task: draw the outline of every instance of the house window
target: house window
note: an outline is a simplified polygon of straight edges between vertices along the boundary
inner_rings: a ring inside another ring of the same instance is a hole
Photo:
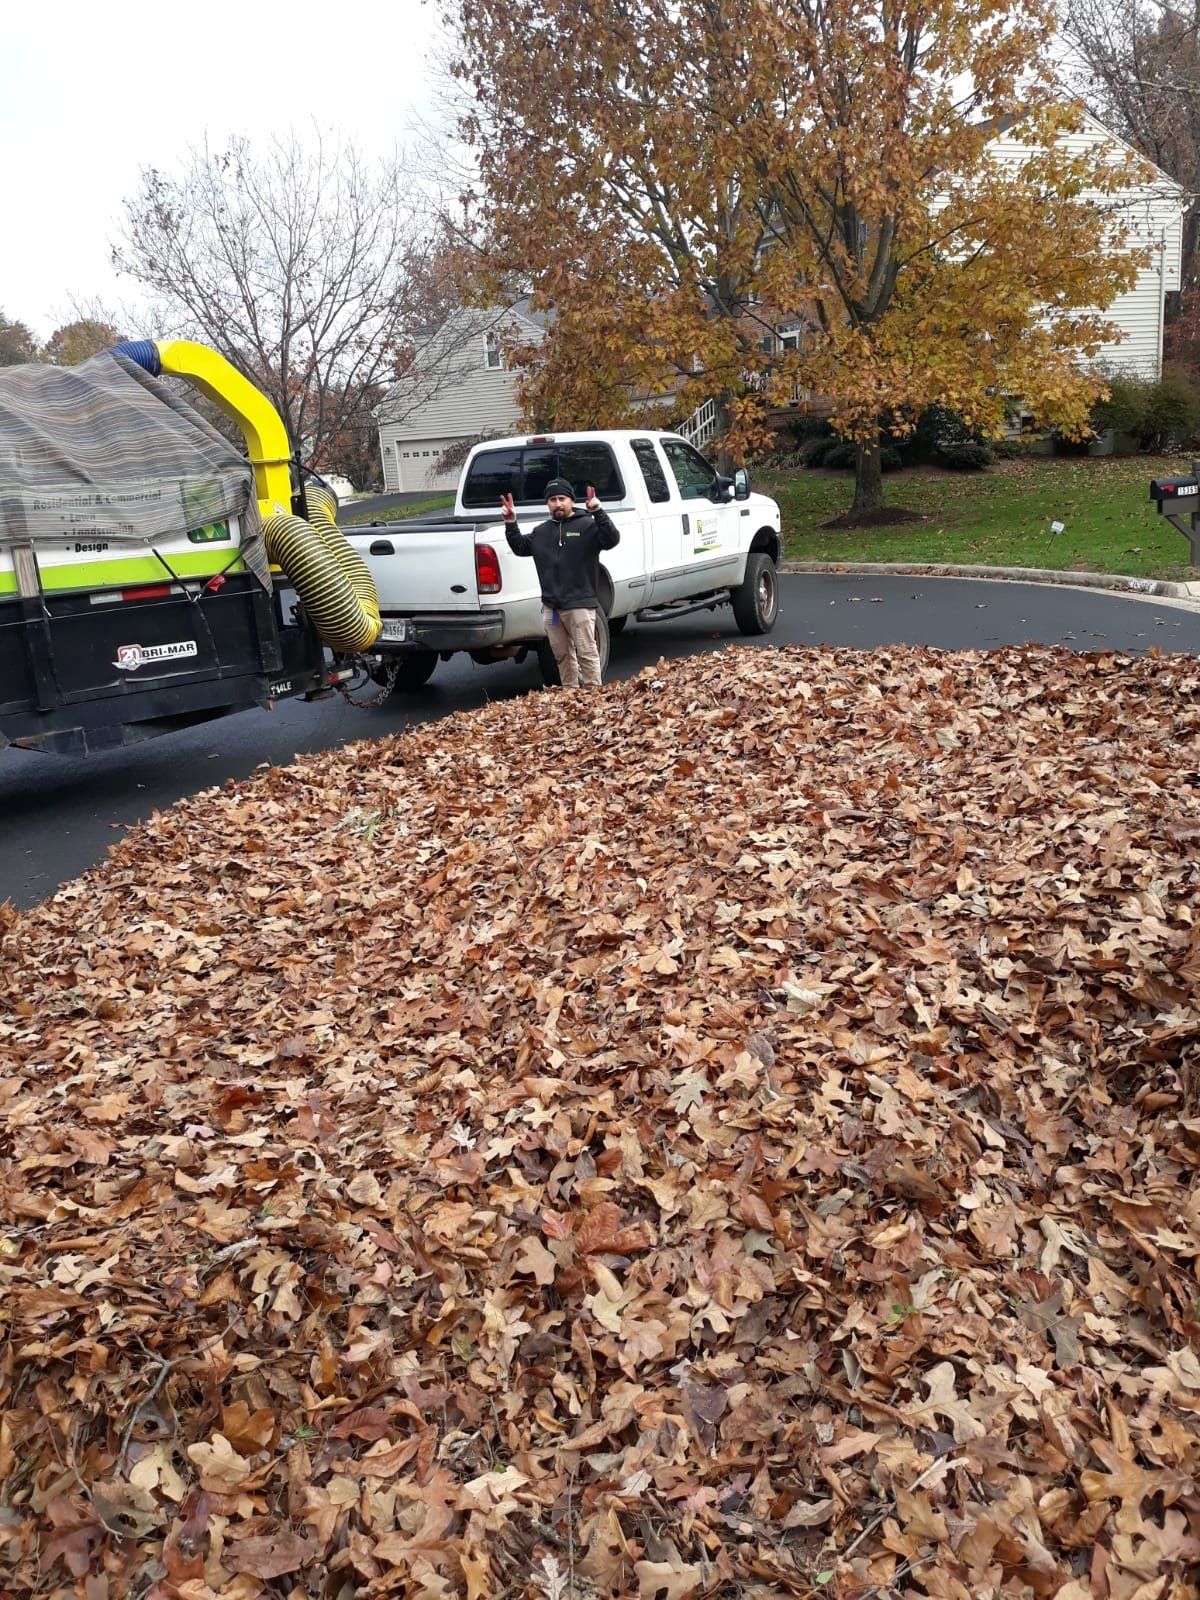
[[[493,332],[488,332],[485,337],[486,359],[486,365],[488,369],[497,370],[502,370],[504,365],[503,355],[498,336]]]

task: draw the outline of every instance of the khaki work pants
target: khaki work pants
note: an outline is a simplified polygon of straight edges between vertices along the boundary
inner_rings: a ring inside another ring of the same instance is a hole
[[[558,612],[558,624],[552,620],[555,614],[549,607],[543,607],[543,621],[547,638],[556,661],[563,688],[601,685],[601,667],[595,637],[595,611],[589,607]]]

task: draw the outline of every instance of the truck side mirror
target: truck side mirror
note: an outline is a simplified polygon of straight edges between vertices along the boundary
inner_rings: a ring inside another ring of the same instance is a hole
[[[744,500],[748,498],[751,491],[750,476],[748,470],[744,467],[740,467],[734,472],[733,481],[734,498],[738,500]]]

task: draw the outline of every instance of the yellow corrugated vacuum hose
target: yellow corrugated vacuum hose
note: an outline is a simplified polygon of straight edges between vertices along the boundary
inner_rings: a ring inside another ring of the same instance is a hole
[[[291,450],[284,424],[272,404],[219,353],[186,340],[157,344],[156,351],[162,371],[186,377],[241,428],[253,469],[268,556],[289,578],[320,636],[337,653],[356,653],[374,644],[381,630],[378,597],[368,569],[336,524],[337,500],[330,492],[314,485],[305,492],[310,521],[291,515]]]
[[[359,595],[348,569],[350,564],[339,559],[340,552],[331,548],[331,533],[293,515],[272,515],[262,525],[268,556],[286,573],[323,640],[336,652],[354,654],[367,648],[377,640],[381,627],[377,602],[370,609]],[[331,530],[349,556],[355,554],[337,529]]]
[[[336,552],[339,563],[348,576],[367,614],[380,625],[378,598],[375,583],[365,562],[356,550],[348,543],[337,524],[338,501],[333,493],[322,486],[310,483],[305,486],[304,493],[308,520],[333,556]]]

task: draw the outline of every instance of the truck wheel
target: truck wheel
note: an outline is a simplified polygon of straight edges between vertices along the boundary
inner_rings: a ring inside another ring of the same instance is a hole
[[[625,614],[618,617],[609,617],[608,622],[609,632],[611,636],[616,636],[622,633],[630,620],[629,614]]]
[[[424,686],[432,676],[439,658],[435,652],[424,650],[400,657],[394,684],[395,690],[413,690]],[[372,670],[371,676],[374,682],[382,686],[387,683],[388,669],[386,663]]]
[[[768,556],[760,553],[753,553],[748,556],[743,583],[731,591],[732,608],[738,629],[744,635],[759,635],[769,633],[777,621],[779,597],[777,572],[774,564]]]
[[[608,668],[610,649],[610,623],[602,609],[597,608],[595,615],[595,634],[602,680]],[[544,637],[537,643],[537,654],[544,684],[548,687],[560,686],[560,679],[557,664],[548,640]]]

